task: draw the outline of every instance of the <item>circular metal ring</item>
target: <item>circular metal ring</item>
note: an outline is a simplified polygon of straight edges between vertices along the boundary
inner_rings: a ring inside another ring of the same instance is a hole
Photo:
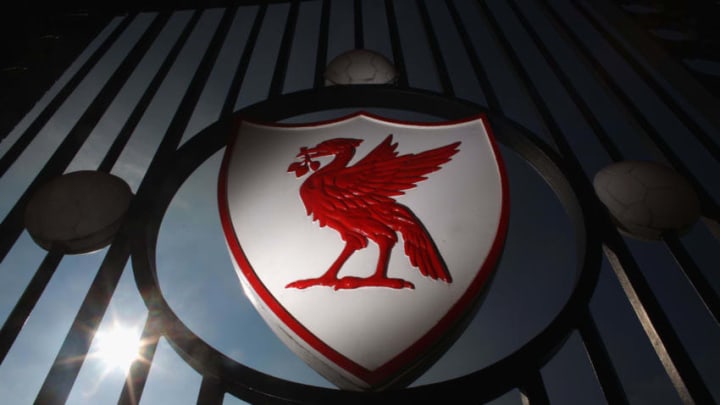
[[[587,182],[581,174],[568,170],[557,155],[528,130],[504,117],[486,112],[496,139],[528,161],[542,176],[556,194],[572,221],[576,232],[579,262],[576,281],[568,300],[549,324],[539,333],[510,355],[484,368],[461,377],[427,385],[377,393],[351,392],[305,385],[270,376],[239,363],[216,350],[191,331],[179,318],[165,300],[158,283],[155,260],[155,247],[162,218],[176,192],[187,178],[207,159],[225,146],[238,114],[261,121],[273,122],[312,112],[345,108],[388,108],[432,115],[449,120],[457,120],[485,111],[481,106],[429,92],[371,85],[363,86],[332,87],[284,95],[261,102],[223,119],[201,131],[179,149],[164,172],[163,181],[145,195],[139,195],[141,203],[131,219],[133,269],[137,285],[150,312],[159,322],[159,329],[178,353],[193,367],[204,376],[218,379],[225,390],[246,401],[268,403],[309,403],[426,402],[430,399],[471,398],[473,403],[489,401],[522,384],[528,372],[533,372],[546,363],[563,344],[587,309],[588,303],[597,282],[601,260],[601,242],[597,225],[591,214],[596,204]]]

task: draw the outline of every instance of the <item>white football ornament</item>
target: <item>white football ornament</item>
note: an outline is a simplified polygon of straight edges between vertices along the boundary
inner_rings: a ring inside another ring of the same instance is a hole
[[[124,216],[129,207],[133,194],[128,184],[122,179],[113,175],[97,171],[77,171],[56,177],[39,187],[34,193],[27,205],[25,213],[25,224],[29,233],[35,242],[44,249],[70,254],[88,253],[98,250],[110,243],[121,226]]]
[[[608,209],[620,231],[627,235],[646,240],[658,240],[664,232],[683,232],[690,228],[700,216],[700,204],[697,194],[687,180],[670,168],[659,163],[643,161],[623,161],[606,166],[596,174],[593,183],[595,191],[601,201]]]
[[[390,84],[396,82],[398,75],[396,69],[386,57],[379,53],[373,51],[362,49],[356,49],[344,53],[336,57],[327,65],[324,77],[326,86],[337,85],[368,84]]]

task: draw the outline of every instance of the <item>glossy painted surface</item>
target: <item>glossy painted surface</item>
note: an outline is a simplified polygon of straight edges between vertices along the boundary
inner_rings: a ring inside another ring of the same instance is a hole
[[[427,360],[448,338],[475,308],[502,248],[507,226],[507,186],[497,149],[481,117],[457,123],[417,124],[391,121],[366,114],[357,114],[336,121],[298,126],[275,126],[243,122],[226,155],[219,186],[220,209],[227,239],[246,293],[272,328],[296,352],[330,380],[346,388],[378,389],[397,383],[411,368],[429,366]],[[301,173],[308,156],[326,161],[300,185],[293,174]],[[291,174],[285,173],[285,163],[299,152],[300,162],[291,165]],[[422,245],[411,232],[421,230],[429,236]],[[345,133],[363,138],[352,140],[337,137]],[[392,133],[398,144],[396,152],[387,133]],[[389,244],[400,235],[404,243]],[[405,221],[401,227],[387,221]],[[319,230],[314,220],[327,227]],[[422,246],[438,249],[423,252]]]

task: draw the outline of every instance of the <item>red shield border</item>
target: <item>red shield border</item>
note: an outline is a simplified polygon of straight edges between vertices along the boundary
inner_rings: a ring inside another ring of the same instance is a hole
[[[481,120],[488,137],[499,173],[502,196],[500,219],[489,252],[479,270],[467,289],[438,323],[405,350],[378,368],[370,370],[358,364],[332,348],[312,333],[281,305],[259,278],[240,244],[231,219],[228,198],[228,168],[238,131],[244,120],[239,119],[225,152],[220,172],[218,187],[218,200],[222,226],[230,252],[256,296],[246,291],[248,297],[267,321],[267,315],[263,314],[261,308],[271,312],[275,316],[301,340],[337,366],[366,383],[367,387],[350,387],[348,388],[377,389],[410,382],[405,377],[409,375],[416,376],[415,369],[427,364],[428,358],[435,358],[432,354],[440,354],[438,347],[446,347],[454,340],[447,334],[464,323],[476,307],[479,298],[500,257],[508,226],[509,196],[506,171],[486,115],[482,114],[457,121],[447,121],[435,123],[420,123],[389,119],[365,112],[359,112],[354,114],[331,120],[299,124],[261,123],[278,127],[298,128],[318,126],[341,122],[359,116],[363,116],[395,124],[432,127],[452,125],[472,121]],[[268,321],[268,323],[278,336],[288,335]],[[306,356],[302,356],[307,362],[312,363]]]

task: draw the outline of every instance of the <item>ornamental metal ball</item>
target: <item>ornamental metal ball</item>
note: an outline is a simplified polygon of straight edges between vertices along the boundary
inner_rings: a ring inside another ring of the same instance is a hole
[[[125,181],[113,175],[95,171],[78,171],[59,176],[40,186],[28,202],[25,213],[25,225],[31,237],[42,248],[66,254],[88,253],[98,250],[109,244],[119,229],[132,197],[131,189]]]
[[[338,85],[369,84],[391,84],[397,81],[398,74],[395,68],[389,60],[381,54],[373,51],[362,49],[356,49],[344,53],[336,57],[327,65],[324,77],[325,77],[325,86]]]
[[[670,168],[659,163],[643,161],[623,161],[606,166],[596,174],[593,183],[596,194],[609,211],[618,228],[623,234],[643,240],[658,240],[667,232],[681,233],[689,229],[700,217],[700,205],[698,196],[687,180]]]

